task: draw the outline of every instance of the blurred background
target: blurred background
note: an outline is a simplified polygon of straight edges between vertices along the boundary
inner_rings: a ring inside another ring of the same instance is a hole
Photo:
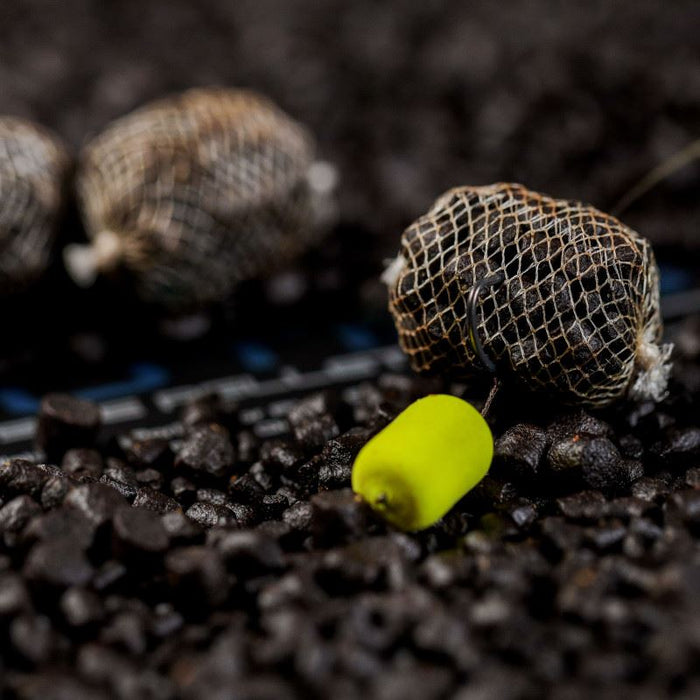
[[[349,351],[392,340],[384,290],[377,280],[384,260],[396,252],[401,231],[444,190],[455,185],[515,181],[555,196],[579,199],[609,211],[643,176],[700,137],[700,5],[694,0],[597,0],[563,3],[552,0],[475,1],[249,0],[118,0],[4,0],[0,5],[0,112],[31,118],[54,129],[75,149],[112,120],[151,99],[197,85],[246,86],[266,94],[317,135],[322,156],[340,169],[339,217],[333,232],[291,270],[273,283],[249,283],[212,314],[213,322],[206,336],[185,344],[162,336],[151,312],[101,284],[85,292],[74,287],[57,262],[42,282],[20,297],[0,300],[5,325],[0,373],[6,385],[40,391],[108,380],[141,359],[168,365],[169,377],[193,371],[192,359],[216,356],[223,365],[246,359],[241,347],[296,352],[301,359],[330,351],[325,342]],[[631,205],[620,218],[655,242],[667,292],[693,285],[700,253],[700,160],[676,171]],[[83,236],[75,215],[62,228],[59,245]]]

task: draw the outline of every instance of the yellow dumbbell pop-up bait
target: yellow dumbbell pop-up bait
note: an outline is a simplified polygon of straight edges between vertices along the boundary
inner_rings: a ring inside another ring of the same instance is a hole
[[[468,403],[454,396],[441,394],[428,396],[413,403],[363,447],[352,466],[352,489],[386,519],[403,530],[414,531],[431,526],[486,475],[493,456],[493,439],[488,425],[480,413]]]

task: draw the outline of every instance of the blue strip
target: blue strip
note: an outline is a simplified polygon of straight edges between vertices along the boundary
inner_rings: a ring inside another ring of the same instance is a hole
[[[131,395],[152,391],[167,386],[170,381],[170,375],[169,371],[158,365],[147,363],[133,364],[129,369],[129,379],[87,388],[72,392],[75,396],[97,402],[105,401]],[[0,409],[6,413],[19,416],[34,414],[38,412],[40,400],[28,391],[15,387],[0,388]]]
[[[352,324],[339,324],[336,328],[336,333],[338,338],[345,349],[351,352],[357,351],[368,350],[379,346],[379,341],[372,331],[363,326]]]
[[[694,275],[687,269],[682,267],[669,264],[660,264],[660,288],[661,294],[671,294],[681,292],[689,289],[694,286]]]
[[[87,388],[74,392],[74,396],[98,402],[119,398],[124,396],[152,391],[166,386],[170,380],[170,375],[169,371],[158,365],[147,363],[141,363],[130,366],[130,378],[122,381]]]
[[[33,414],[37,412],[39,407],[39,400],[27,391],[14,387],[0,388],[0,406],[4,412],[14,415],[22,415]]]
[[[277,368],[279,361],[278,355],[268,346],[255,341],[240,341],[233,344],[233,350],[238,361],[243,369],[248,372],[255,373],[270,372]]]

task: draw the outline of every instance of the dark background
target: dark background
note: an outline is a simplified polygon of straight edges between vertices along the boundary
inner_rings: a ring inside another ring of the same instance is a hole
[[[451,2],[402,0],[387,2],[328,0],[172,0],[168,1],[6,0],[0,4],[0,110],[37,119],[55,129],[74,146],[118,116],[159,95],[197,85],[220,84],[252,87],[268,94],[294,116],[308,124],[320,140],[322,153],[340,166],[343,176],[342,214],[394,242],[403,226],[423,211],[443,189],[459,184],[514,180],[557,196],[576,197],[608,209],[646,171],[700,135],[700,4],[692,0],[554,2],[550,0]],[[680,172],[625,218],[648,236],[681,238],[698,245],[696,200],[700,164]]]
[[[581,199],[608,211],[643,175],[700,136],[700,4],[692,0],[554,2],[550,0],[452,2],[401,0],[390,2],[318,0],[167,1],[5,0],[0,5],[0,111],[33,118],[57,130],[75,149],[112,119],[153,98],[196,85],[248,86],[267,94],[318,135],[321,155],[337,164],[342,176],[338,225],[322,245],[297,266],[305,278],[305,302],[277,317],[255,285],[244,286],[235,300],[212,312],[224,320],[223,333],[269,333],[278,322],[299,323],[312,317],[321,329],[361,313],[365,322],[386,322],[385,293],[376,280],[384,259],[396,251],[401,230],[449,186],[512,180],[553,195]],[[43,282],[25,297],[0,301],[8,332],[0,365],[18,383],[65,373],[78,339],[97,330],[102,343],[98,367],[107,356],[192,356],[154,331],[153,310],[145,310],[109,286],[78,293],[56,265]],[[636,203],[621,218],[655,241],[660,257],[697,269],[700,161],[673,174]],[[61,229],[62,242],[82,235],[74,218]],[[85,352],[73,364],[84,367]]]

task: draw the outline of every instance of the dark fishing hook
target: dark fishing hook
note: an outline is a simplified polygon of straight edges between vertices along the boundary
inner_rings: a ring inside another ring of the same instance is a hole
[[[503,282],[504,278],[502,274],[498,274],[475,281],[469,290],[466,297],[467,319],[467,337],[473,351],[478,358],[485,369],[491,373],[495,373],[496,367],[494,363],[486,354],[483,346],[477,332],[477,307],[481,291],[487,287],[492,287]]]

